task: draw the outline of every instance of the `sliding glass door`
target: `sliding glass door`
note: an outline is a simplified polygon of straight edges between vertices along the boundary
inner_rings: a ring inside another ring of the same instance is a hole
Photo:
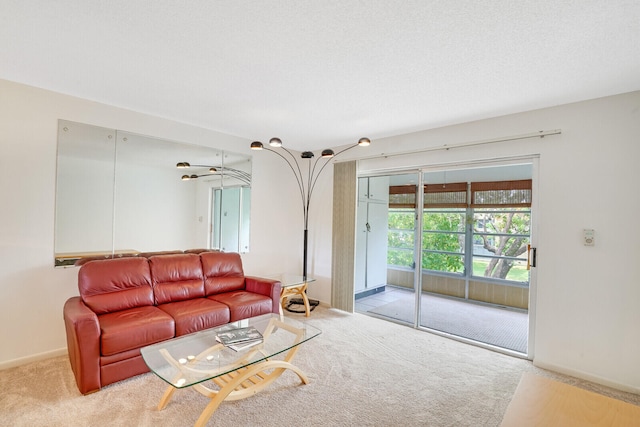
[[[358,204],[358,236],[356,246],[356,310],[361,312],[518,353],[527,354],[528,336],[529,275],[527,258],[531,235],[532,164],[524,164],[493,167],[434,171],[378,177],[387,187],[386,201],[373,203],[365,197],[360,197]],[[380,235],[380,221],[386,221],[386,242]],[[377,267],[376,279],[372,282],[368,267],[373,264]],[[382,284],[380,263],[385,263],[386,275]],[[361,189],[374,178],[360,178]],[[377,221],[370,220],[371,212],[376,212]],[[371,239],[376,230],[379,237]]]
[[[443,173],[424,173],[423,235],[423,264],[420,326],[451,335],[520,353],[527,354],[529,272],[527,268],[527,251],[530,242],[532,186],[530,165],[519,165],[507,169],[477,171],[447,171],[448,178],[456,181],[452,183],[446,181]]]

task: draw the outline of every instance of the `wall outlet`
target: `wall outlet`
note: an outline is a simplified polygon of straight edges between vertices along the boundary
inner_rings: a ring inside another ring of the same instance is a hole
[[[583,232],[584,245],[587,246],[594,246],[595,244],[595,236],[594,229],[584,229]]]

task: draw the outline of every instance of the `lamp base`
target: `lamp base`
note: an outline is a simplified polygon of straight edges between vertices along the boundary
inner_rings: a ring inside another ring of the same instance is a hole
[[[306,313],[304,302],[302,298],[292,298],[288,300],[285,308],[287,311],[295,313]],[[319,305],[319,301],[315,300],[309,299],[309,307],[310,311],[314,311],[315,307]],[[299,306],[297,307],[291,307],[293,306]]]

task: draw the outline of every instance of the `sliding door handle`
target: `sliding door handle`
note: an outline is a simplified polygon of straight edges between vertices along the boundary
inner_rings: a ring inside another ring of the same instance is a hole
[[[529,244],[527,246],[527,270],[530,270],[531,267],[536,267],[537,261],[536,256],[537,248],[533,247]]]

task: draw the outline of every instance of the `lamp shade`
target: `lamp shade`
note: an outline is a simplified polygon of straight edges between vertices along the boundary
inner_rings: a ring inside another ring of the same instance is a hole
[[[263,144],[259,141],[254,141],[253,143],[252,141],[250,148],[253,150],[262,150],[263,148]]]
[[[309,151],[302,152],[301,157],[301,158],[305,159],[309,159],[314,157],[314,153],[310,151]]]
[[[176,164],[177,169],[178,168],[189,168],[190,166],[191,165],[187,162],[180,162]]]
[[[322,151],[321,156],[325,158],[329,158],[334,156],[335,155],[333,150],[331,149],[326,149]]]
[[[369,138],[363,137],[358,141],[358,145],[361,146],[369,146],[371,142]]]
[[[275,138],[271,138],[269,142],[269,145],[273,147],[280,147],[282,146],[282,142],[279,138],[273,137]]]

